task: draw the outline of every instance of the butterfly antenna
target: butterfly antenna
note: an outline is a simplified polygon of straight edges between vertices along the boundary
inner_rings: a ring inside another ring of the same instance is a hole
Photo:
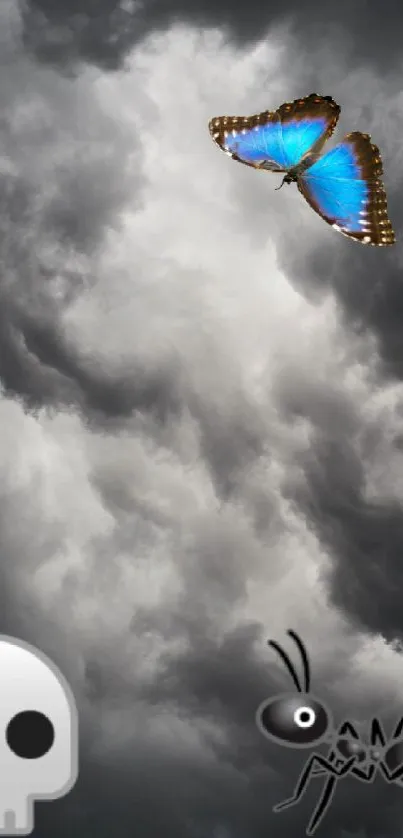
[[[304,676],[305,692],[309,694],[310,686],[310,666],[308,657],[306,649],[300,637],[292,630],[288,630],[288,634],[293,640],[297,646],[301,656],[303,667]]]
[[[275,188],[274,192],[275,191],[277,191],[282,188],[282,187],[287,181],[286,182],[287,175],[285,175],[279,187]]]
[[[277,653],[281,658],[289,673],[290,674],[298,692],[303,693],[301,686],[297,673],[288,655],[283,649],[277,642],[273,640],[269,640],[268,645],[272,647]]]

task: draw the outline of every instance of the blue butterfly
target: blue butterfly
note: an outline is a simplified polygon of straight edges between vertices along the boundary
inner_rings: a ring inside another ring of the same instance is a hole
[[[210,120],[209,129],[212,137],[219,147],[235,160],[257,169],[286,173],[279,188],[285,183],[296,182],[299,190],[313,209],[336,230],[361,243],[381,246],[394,244],[396,239],[388,216],[386,194],[381,178],[383,171],[379,149],[371,141],[369,135],[356,132],[348,134],[339,145],[320,157],[320,151],[333,132],[340,114],[340,108],[330,96],[311,95],[282,105],[274,112],[267,111],[250,117],[218,117]]]

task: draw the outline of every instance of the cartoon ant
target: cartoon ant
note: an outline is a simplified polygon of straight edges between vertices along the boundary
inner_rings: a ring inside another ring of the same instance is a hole
[[[375,718],[371,721],[369,746],[362,743],[354,725],[346,720],[336,730],[331,714],[323,703],[310,693],[310,667],[306,648],[297,633],[289,629],[288,634],[296,644],[302,660],[304,683],[303,690],[296,670],[286,651],[275,641],[269,639],[268,644],[277,652],[291,676],[299,695],[287,693],[265,700],[259,707],[256,714],[256,722],[263,735],[279,744],[293,748],[307,748],[324,743],[331,744],[327,756],[314,752],[307,760],[298,779],[293,796],[274,807],[273,811],[278,812],[298,803],[306,788],[311,777],[326,776],[323,791],[306,830],[306,835],[313,835],[330,806],[338,781],[347,775],[365,783],[372,783],[379,770],[388,784],[403,782],[403,716],[397,723],[389,745],[380,720]]]

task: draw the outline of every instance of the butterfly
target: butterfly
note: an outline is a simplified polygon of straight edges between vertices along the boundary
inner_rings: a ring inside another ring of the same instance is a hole
[[[285,174],[279,189],[285,183],[296,182],[299,190],[313,209],[333,228],[352,239],[365,244],[380,246],[395,244],[396,238],[388,215],[386,194],[381,178],[383,171],[379,148],[372,143],[369,135],[357,131],[347,134],[339,144],[321,156],[320,151],[335,129],[341,109],[330,96],[320,96],[313,93],[308,96],[282,105],[274,112],[267,111],[250,117],[226,116],[211,119],[209,125],[210,134],[217,145],[232,158],[251,167]]]

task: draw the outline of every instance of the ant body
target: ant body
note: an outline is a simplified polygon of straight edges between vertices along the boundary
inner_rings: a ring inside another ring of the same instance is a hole
[[[330,748],[327,755],[315,752],[309,756],[301,772],[292,797],[275,806],[273,811],[278,812],[298,803],[306,788],[311,777],[324,776],[326,780],[321,796],[309,822],[306,834],[313,835],[331,803],[338,781],[345,776],[354,777],[363,783],[372,783],[378,770],[389,784],[403,782],[403,716],[397,724],[390,742],[386,740],[381,721],[376,718],[371,720],[369,745],[362,743],[354,725],[346,720],[336,730],[331,714],[323,703],[310,693],[310,669],[307,651],[300,637],[290,629],[288,634],[297,646],[302,661],[304,680],[302,688],[296,669],[285,650],[275,641],[269,639],[268,643],[282,659],[295,685],[298,695],[290,693],[275,696],[264,701],[259,707],[256,714],[257,725],[263,735],[279,744],[292,748],[308,748],[324,743],[330,744]]]

